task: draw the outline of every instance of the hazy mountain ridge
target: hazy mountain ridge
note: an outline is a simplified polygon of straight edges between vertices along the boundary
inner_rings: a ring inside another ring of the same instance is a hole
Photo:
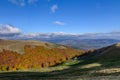
[[[120,43],[120,40],[110,39],[49,39],[51,40],[47,39],[48,40],[44,39],[42,40],[45,41],[59,44],[70,46],[74,48],[85,50],[96,49],[97,49],[108,46],[114,44],[118,43],[119,41]]]
[[[74,48],[86,50],[91,49],[96,49],[100,48],[114,44],[118,42],[120,42],[120,34],[119,30],[118,32],[100,33],[90,33],[80,34],[66,33],[62,32],[42,33],[29,33],[25,34],[21,32],[21,30],[11,25],[0,25],[0,38],[5,39],[23,40],[37,40],[50,42],[54,43],[59,44],[70,46]]]

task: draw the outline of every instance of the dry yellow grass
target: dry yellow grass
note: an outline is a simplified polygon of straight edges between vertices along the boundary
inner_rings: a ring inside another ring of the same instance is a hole
[[[112,73],[118,73],[119,72],[120,74],[120,68],[107,68],[109,69],[104,69],[96,71],[96,72],[101,73],[109,74]]]
[[[53,47],[54,45],[54,44],[46,42],[39,41],[31,40],[0,40],[0,51],[2,51],[4,49],[17,52],[20,53],[24,53],[24,46],[26,45],[37,46],[40,45],[38,46],[43,46],[47,47],[46,43],[50,46],[48,47]]]
[[[100,63],[90,63],[92,64],[88,64],[80,66],[81,69],[90,68],[102,66],[101,65]]]
[[[119,47],[120,47],[120,43],[117,43],[116,46]]]

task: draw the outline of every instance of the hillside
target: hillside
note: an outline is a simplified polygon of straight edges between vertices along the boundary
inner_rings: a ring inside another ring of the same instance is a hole
[[[71,59],[64,62],[58,65],[46,68],[38,69],[27,70],[27,72],[23,71],[17,72],[11,72],[7,73],[7,72],[0,73],[0,75],[1,79],[5,79],[9,80],[13,79],[18,80],[16,79],[21,79],[21,75],[22,77],[22,79],[33,80],[51,80],[99,80],[119,80],[120,78],[120,43],[116,44],[106,47],[96,50],[87,51],[85,55],[77,57],[77,59]]]
[[[99,57],[99,59],[103,59],[107,60],[108,58],[108,60],[112,59],[116,59],[120,58],[120,43],[119,43],[106,47],[96,50],[93,52],[96,56],[97,57]]]
[[[76,56],[84,54],[83,53],[83,51],[77,50],[70,47],[54,44],[49,43],[45,42],[35,41],[26,40],[28,41],[16,40],[0,40],[1,41],[0,46],[1,51],[0,54],[0,71],[19,70],[25,70],[35,68],[42,68],[52,66],[59,64]]]
[[[73,60],[69,62],[67,62],[61,65],[67,66],[71,67],[60,72],[55,71],[57,72],[56,73],[54,77],[56,77],[57,74],[57,77],[62,78],[60,77],[64,78],[65,80],[65,78],[69,80],[69,79],[80,80],[80,79],[85,80],[99,80],[97,79],[102,80],[119,80],[120,78],[120,43],[119,43],[106,47],[96,50],[93,50],[86,52],[87,53],[77,58],[77,60]],[[72,63],[71,65],[71,62],[74,62],[74,64]],[[63,74],[64,72],[64,76]],[[61,80],[63,79],[59,79]]]
[[[86,52],[87,53],[79,57],[76,58],[78,59],[76,60],[81,61],[76,64],[72,65],[72,68],[67,70],[66,75],[63,75],[64,77],[71,76],[74,78],[77,76],[79,78],[81,78],[82,76],[83,80],[84,80],[85,77],[85,80],[93,79],[94,80],[94,79],[97,80],[97,76],[98,78],[99,76],[100,80],[119,80],[120,72],[120,43],[119,43],[106,47],[96,50],[94,50]],[[72,72],[72,74],[69,73]],[[72,70],[73,69],[75,70]],[[62,77],[62,74],[61,75]]]
[[[107,59],[111,59],[116,58],[114,59],[120,58],[120,43],[117,43],[117,44],[104,48],[99,50],[101,53],[100,52],[101,57]],[[100,51],[100,50],[101,50],[102,51]]]
[[[55,55],[55,59],[59,59],[54,62],[60,63],[59,64],[49,67],[45,67],[48,65],[48,60],[46,64],[46,61],[46,60],[42,62],[42,63],[44,62],[45,64],[42,65],[43,68],[38,68],[28,69],[22,70],[15,72],[10,71],[9,73],[7,72],[1,72],[0,75],[1,79],[6,79],[10,80],[13,79],[18,80],[16,79],[21,79],[21,75],[22,77],[22,79],[33,80],[39,79],[48,80],[46,79],[53,80],[72,80],[70,79],[79,80],[99,80],[119,80],[120,76],[120,43],[118,43],[110,46],[95,50],[86,51],[86,53],[82,54],[84,53],[79,54],[80,56],[73,59],[71,59],[74,55],[75,57],[76,49],[74,53],[74,49],[68,47],[66,48],[67,52],[73,55],[70,59],[64,60],[66,58],[62,59],[65,61],[61,62],[60,55],[56,56]],[[38,55],[42,53],[37,54],[33,52],[32,54],[30,53],[28,57],[32,58],[33,62],[31,63],[28,61],[32,59],[30,59],[25,57],[27,55],[24,55],[24,58],[21,59],[24,59],[26,58],[28,60],[22,60],[22,62],[25,62],[24,66],[26,66],[26,62],[31,64],[39,61]],[[61,49],[52,49],[53,52],[57,50],[61,53],[62,52],[67,55],[63,49],[61,52]],[[44,50],[42,46],[42,51],[46,51],[45,53],[47,54],[46,52],[50,52],[51,54],[51,51],[49,51],[49,48],[44,48]],[[28,45],[28,51],[32,52],[31,49],[35,51],[36,51],[36,48],[30,48]],[[33,56],[36,58],[30,57],[33,53],[38,56]],[[48,59],[50,62],[49,64],[51,64],[51,59],[52,58],[48,58]],[[37,58],[37,61],[34,60]],[[52,54],[52,55],[53,56],[55,54]],[[72,54],[73,52],[74,54]]]
[[[20,53],[24,53],[24,47],[25,45],[38,46],[42,46],[50,48],[58,47],[61,48],[59,47],[66,48],[63,46],[59,45],[46,42],[33,40],[6,40],[0,39],[0,53],[4,48],[5,50],[14,51]]]

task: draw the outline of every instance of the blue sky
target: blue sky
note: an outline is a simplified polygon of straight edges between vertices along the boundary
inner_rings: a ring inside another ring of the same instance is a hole
[[[0,0],[0,24],[10,24],[16,27],[22,31],[24,33],[45,32],[56,32],[75,33],[100,33],[116,31],[120,31],[120,0]]]

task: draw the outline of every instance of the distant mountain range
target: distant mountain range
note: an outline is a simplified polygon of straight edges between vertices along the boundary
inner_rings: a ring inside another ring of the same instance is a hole
[[[44,34],[44,33],[42,34],[38,33],[37,36],[34,34],[28,35],[30,36],[26,35],[22,36],[20,38],[20,36],[14,39],[30,40],[36,40],[45,41],[58,44],[65,45],[78,49],[87,50],[92,49],[96,49],[108,46],[114,44],[118,43],[119,42],[120,42],[119,36],[118,38],[115,38],[115,36],[113,36],[113,39],[111,35],[111,38],[107,36],[101,36],[95,35],[90,37],[88,33],[87,37],[86,35],[75,35],[71,34],[57,33],[52,33]],[[111,34],[113,33],[110,34],[113,35],[115,35],[115,33]]]
[[[92,33],[78,34],[74,34],[70,33],[72,34],[62,32],[46,33],[31,33],[25,34],[20,30],[17,28],[11,25],[0,25],[0,38],[3,39],[8,39],[23,40],[35,40],[46,41],[54,43],[59,44],[70,46],[78,49],[88,50],[89,49],[96,49],[107,46],[114,44],[118,42],[120,42],[120,34],[119,30],[118,32],[100,33]]]
[[[46,40],[46,41],[55,43],[65,45],[70,46],[74,48],[85,50],[94,49],[96,49],[108,46],[116,43],[120,42],[120,40],[110,39],[54,39],[56,40],[52,39],[54,40]]]
[[[119,41],[120,43],[120,40],[116,39],[90,39],[92,38],[88,39],[80,39],[76,37],[76,38],[72,36],[73,37],[63,37],[65,38],[60,37],[56,38],[58,37],[52,38],[25,38],[27,39],[23,38],[21,39],[26,40],[31,40],[29,39],[34,40],[36,40],[45,41],[58,44],[62,45],[66,45],[77,49],[87,50],[92,49],[97,49],[108,46],[114,44],[118,43]]]

